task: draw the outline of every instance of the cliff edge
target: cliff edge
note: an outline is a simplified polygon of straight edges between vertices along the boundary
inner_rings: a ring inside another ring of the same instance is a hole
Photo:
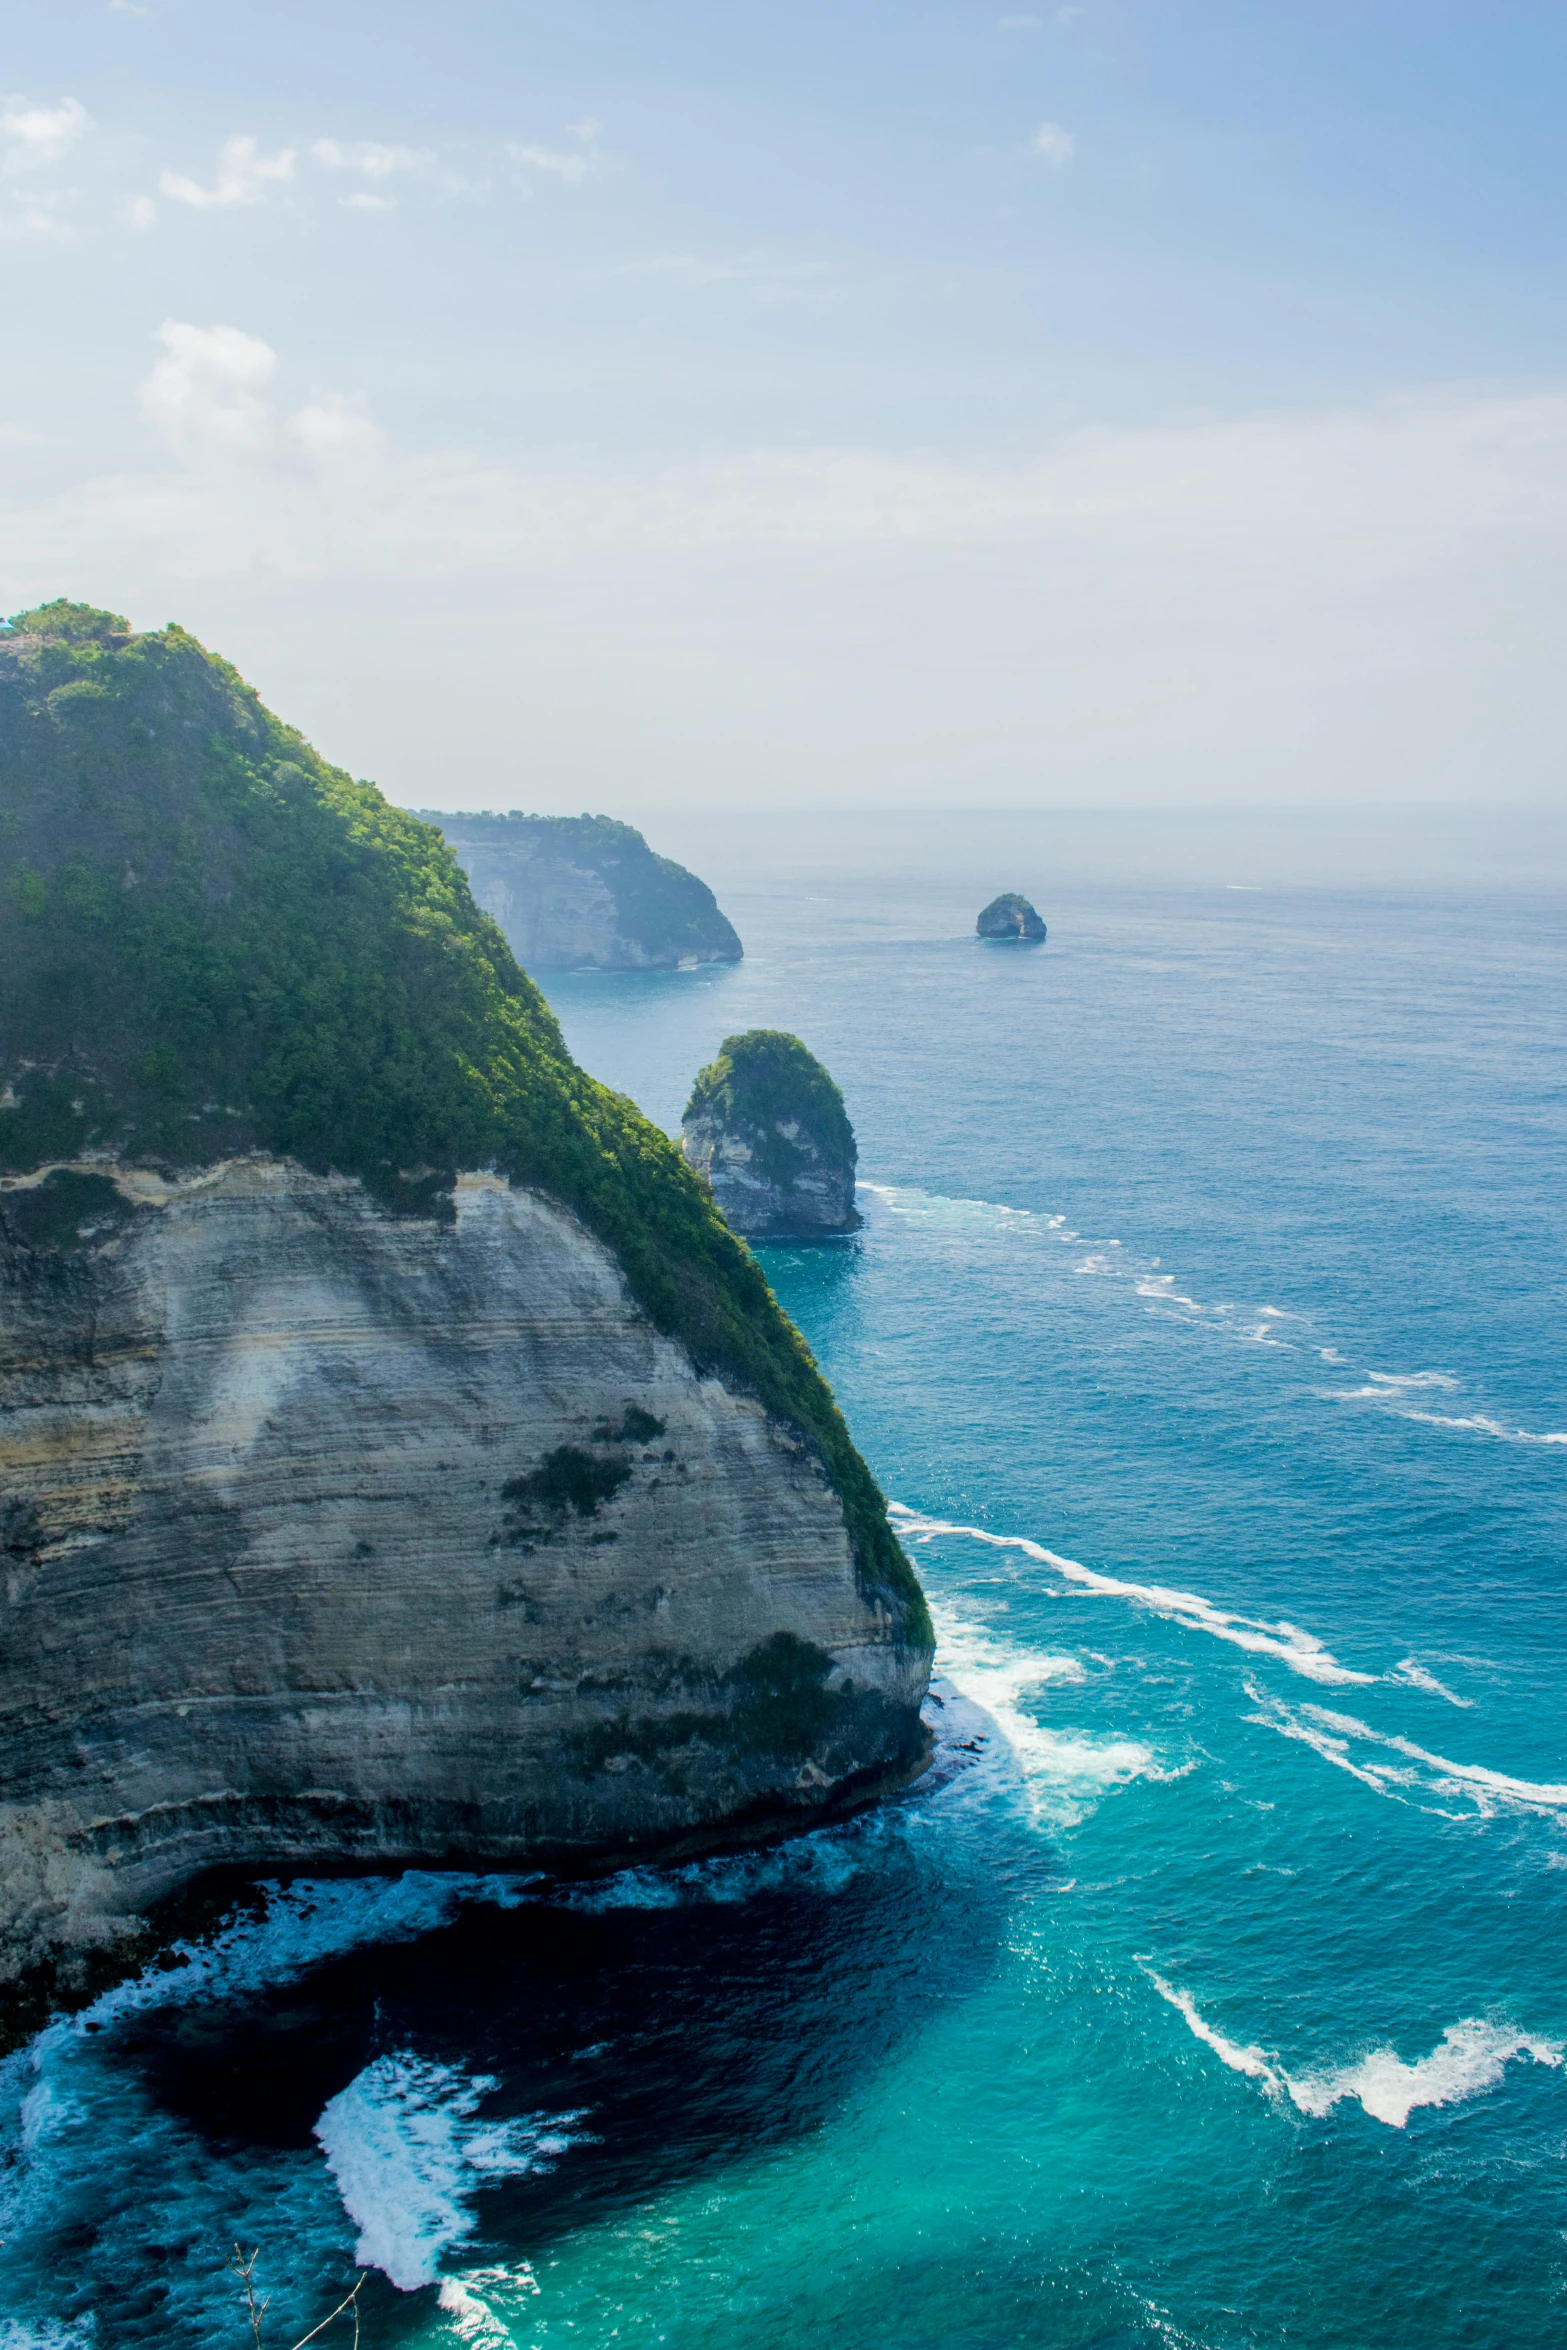
[[[698,1073],[683,1119],[682,1146],[687,1160],[709,1183],[714,1199],[732,1229],[752,1239],[819,1238],[857,1230],[861,1220],[854,1206],[857,1148],[841,1093],[825,1068],[798,1039],[782,1031],[754,1030],[726,1038],[715,1061]]]
[[[656,854],[636,828],[605,816],[454,814],[420,810],[421,818],[440,829],[467,875],[476,902],[495,919],[520,962],[529,970],[598,969],[672,969],[741,961],[743,946],[706,883],[673,860]]]
[[[916,1766],[931,1636],[918,1586],[809,1352],[667,1138],[570,1062],[553,1019],[434,832],[325,762],[181,629],[135,635],[116,617],[61,603],[21,617],[0,644],[0,1542],[0,1979],[16,2015],[143,1948],[147,1910],[204,1869],[574,1861],[691,1844],[855,1800]]]

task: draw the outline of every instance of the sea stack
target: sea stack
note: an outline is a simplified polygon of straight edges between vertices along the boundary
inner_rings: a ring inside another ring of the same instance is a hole
[[[20,616],[0,642],[0,1639],[0,2039],[156,1946],[158,1906],[201,1872],[578,1865],[750,1836],[863,1800],[919,1767],[931,1637],[922,1594],[834,1401],[761,1275],[669,1138],[572,1062],[552,1013],[475,900],[442,836],[325,761],[181,628],[137,634],[114,615],[60,602]]]
[[[981,911],[976,921],[976,934],[984,939],[1036,943],[1046,939],[1047,926],[1030,901],[1020,893],[1010,892],[998,896]]]
[[[636,828],[604,815],[452,814],[422,809],[421,819],[438,827],[457,856],[479,906],[495,920],[525,970],[673,970],[742,960],[743,944],[707,884],[680,864],[655,852]]]
[[[706,1180],[730,1228],[750,1239],[809,1239],[846,1234],[860,1225],[854,1202],[857,1149],[842,1095],[827,1071],[798,1038],[781,1031],[753,1030],[727,1038],[714,1062],[698,1074],[683,1120],[682,1145],[687,1160]]]

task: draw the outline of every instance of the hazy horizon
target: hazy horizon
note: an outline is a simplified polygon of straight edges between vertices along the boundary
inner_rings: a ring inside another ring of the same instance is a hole
[[[784,18],[691,0],[550,7],[268,0],[66,0],[11,23],[0,117],[0,251],[11,331],[0,367],[0,608],[68,593],[153,625],[179,618],[333,757],[403,798],[484,804],[538,795],[496,775],[541,775],[562,804],[1126,806],[1558,802],[1564,691],[1557,616],[1567,558],[1567,350],[1556,296],[1562,17],[1544,6],[1249,9],[1238,0],[1094,0],[1069,7],[810,0]]]

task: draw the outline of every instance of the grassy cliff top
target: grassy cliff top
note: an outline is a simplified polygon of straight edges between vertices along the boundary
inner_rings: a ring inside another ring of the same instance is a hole
[[[483,914],[441,834],[326,762],[225,664],[177,626],[137,635],[119,617],[61,600],[17,617],[0,642],[0,1168],[17,1171],[97,1153],[174,1170],[261,1148],[358,1177],[391,1208],[430,1213],[458,1168],[491,1167],[564,1203],[615,1253],[640,1304],[703,1367],[750,1391],[816,1449],[844,1501],[863,1583],[887,1596],[915,1639],[929,1636],[919,1587],[888,1526],[883,1503],[803,1342],[675,1149],[634,1107],[573,1064],[551,1011]]]
[[[824,1155],[853,1165],[858,1153],[841,1092],[828,1072],[799,1039],[783,1031],[756,1029],[727,1037],[714,1061],[697,1074],[685,1118],[710,1117],[745,1134],[763,1134],[783,1123],[796,1122]]]

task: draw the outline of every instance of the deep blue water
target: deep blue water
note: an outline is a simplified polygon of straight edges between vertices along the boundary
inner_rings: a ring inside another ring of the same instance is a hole
[[[218,2272],[229,2240],[261,2243],[280,2343],[321,2312],[364,2236],[369,2341],[931,2350],[1281,2344],[1331,2350],[1542,2350],[1567,2335],[1567,1368],[1562,1341],[1565,910],[1559,898],[1076,889],[1050,900],[1044,949],[981,947],[971,876],[796,882],[737,871],[722,894],[749,948],[736,971],[556,981],[550,991],[577,1057],[673,1128],[694,1072],[729,1030],[766,1023],[799,1031],[839,1078],[860,1139],[866,1227],[855,1242],[765,1257],[906,1527],[942,1629],[943,1762],[931,1782],[879,1814],[766,1853],[574,1892],[427,1878],[296,1891],[176,1979],[105,2004],[94,2031],[58,2028],[6,2075],[25,2107],[0,2226],[0,2345],[237,2341]]]

